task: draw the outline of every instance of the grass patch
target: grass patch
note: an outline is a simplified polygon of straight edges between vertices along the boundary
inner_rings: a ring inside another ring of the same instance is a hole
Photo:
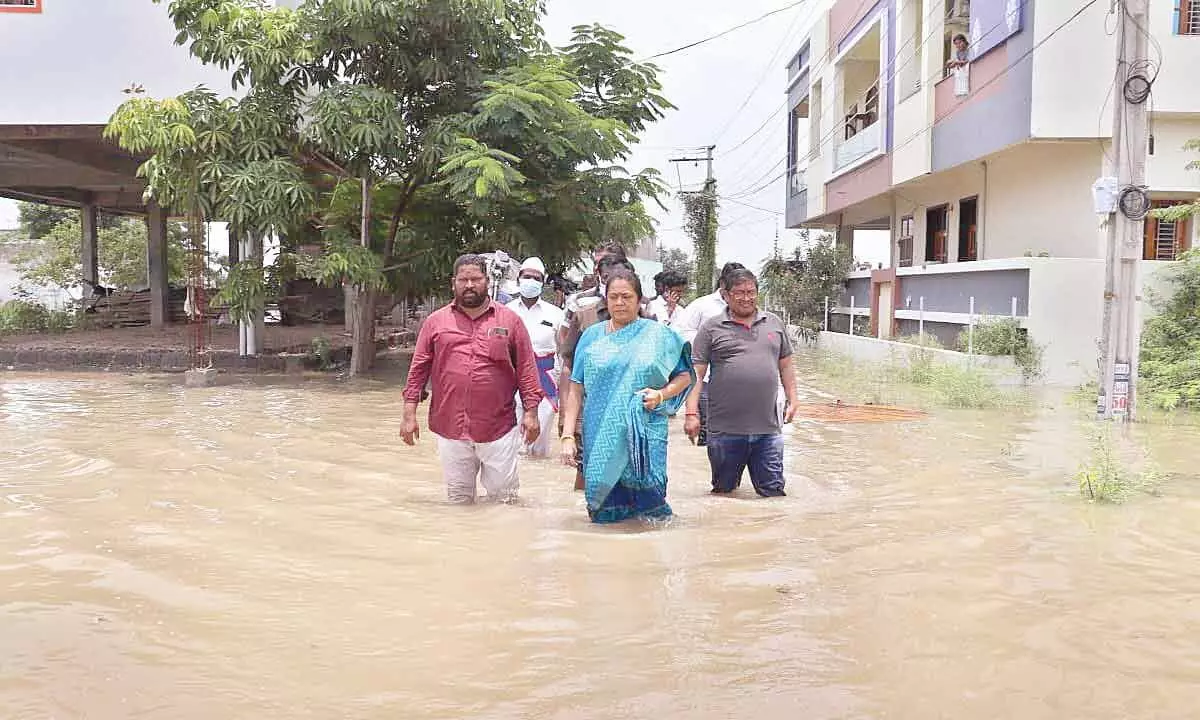
[[[47,333],[65,332],[76,326],[79,318],[74,310],[52,310],[40,304],[24,300],[12,300],[0,304],[0,334]]]
[[[881,363],[858,362],[834,353],[817,353],[815,363],[816,383],[841,394],[848,402],[887,405],[910,404],[965,409],[1010,409],[1027,407],[1030,403],[1029,395],[1018,390],[1000,387],[991,373],[984,368],[959,366],[939,362],[933,354],[914,347],[905,363],[902,359]]]
[[[1158,495],[1162,480],[1161,474],[1151,468],[1136,472],[1118,456],[1111,427],[1104,427],[1094,432],[1090,442],[1091,451],[1088,459],[1075,474],[1081,496],[1090,502],[1108,504],[1119,504],[1138,494]]]

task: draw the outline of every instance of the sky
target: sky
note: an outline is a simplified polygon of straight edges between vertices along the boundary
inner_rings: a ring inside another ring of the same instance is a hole
[[[673,190],[698,189],[705,179],[704,163],[670,163],[671,158],[703,154],[702,146],[715,145],[715,177],[721,201],[717,264],[735,260],[755,268],[770,254],[778,232],[781,249],[786,253],[798,245],[798,233],[784,229],[786,150],[786,64],[801,45],[821,0],[811,0],[713,41],[654,61],[659,67],[664,96],[676,106],[664,119],[649,126],[626,166],[632,169],[657,168]],[[600,23],[623,34],[636,60],[702,39],[792,3],[788,0],[605,0],[549,0],[544,26],[549,39],[555,46],[568,43],[574,25]],[[682,229],[683,217],[675,194],[661,198],[666,208],[653,207],[661,246],[691,250],[691,242]],[[887,242],[870,242],[858,237],[859,258],[875,262],[887,260]],[[0,200],[0,229],[16,225],[15,208]]]

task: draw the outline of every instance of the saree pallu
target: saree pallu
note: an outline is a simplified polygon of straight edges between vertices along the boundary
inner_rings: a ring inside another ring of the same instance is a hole
[[[636,517],[665,518],[673,514],[666,499],[668,418],[681,408],[695,383],[690,346],[673,330],[652,320],[640,319],[615,332],[607,333],[607,323],[597,323],[583,332],[576,353],[571,380],[584,385],[583,424],[583,464],[588,514],[595,523],[613,523]],[[644,409],[639,390],[661,388],[679,373],[688,373],[691,379],[688,389],[649,412]]]

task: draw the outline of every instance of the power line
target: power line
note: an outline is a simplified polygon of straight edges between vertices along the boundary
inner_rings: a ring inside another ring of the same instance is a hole
[[[728,201],[755,210],[778,216],[783,215],[783,212],[769,209],[750,204],[734,198],[719,195],[717,199]]]
[[[809,0],[798,0],[788,5],[768,12],[758,17],[727,29],[716,34],[685,45],[649,56],[640,62],[644,62],[650,60],[675,54],[707,43],[759,22],[777,14],[781,13],[803,4]]]
[[[797,14],[788,27],[756,83],[737,109],[729,118],[718,133],[715,143],[719,143],[734,122],[761,88],[773,68],[775,68],[781,51],[786,47],[794,29],[803,15],[803,12]]]

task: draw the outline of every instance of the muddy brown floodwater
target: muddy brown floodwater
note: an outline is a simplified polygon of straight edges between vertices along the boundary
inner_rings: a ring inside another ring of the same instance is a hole
[[[1070,477],[1079,459],[1072,412],[1046,408],[1019,414],[935,410],[917,423],[804,422],[788,431],[788,499],[710,498],[705,457],[676,434],[671,448],[671,499],[679,518],[665,529],[598,529],[588,524],[570,473],[548,462],[523,465],[523,506],[447,507],[430,439],[411,450],[398,443],[398,378],[351,386],[333,381],[241,380],[212,389],[184,390],[177,378],[31,375],[0,374],[0,718],[357,719],[827,718],[1102,719],[1195,717],[1200,680],[1200,491],[1194,480],[1200,437],[1194,430],[1141,430],[1165,472],[1182,473],[1162,495],[1107,508],[1080,502]]]

